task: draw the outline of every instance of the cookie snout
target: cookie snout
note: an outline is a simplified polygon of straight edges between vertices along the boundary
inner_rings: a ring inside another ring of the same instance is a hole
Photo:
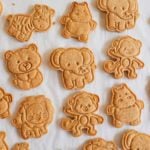
[[[30,62],[22,62],[24,63],[20,64],[19,69],[24,72],[29,71],[31,69],[32,65]]]
[[[79,73],[81,74],[85,74],[89,72],[89,69],[87,67],[83,66],[82,65],[79,69]]]

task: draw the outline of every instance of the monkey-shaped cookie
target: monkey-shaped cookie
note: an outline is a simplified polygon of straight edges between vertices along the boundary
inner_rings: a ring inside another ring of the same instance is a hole
[[[5,141],[6,133],[4,132],[0,132],[0,150],[8,150],[8,147]]]
[[[144,107],[144,103],[142,101],[138,100],[136,96],[129,88],[126,84],[122,84],[112,88],[112,95],[111,104],[107,106],[107,114],[113,117],[113,125],[118,128],[122,127],[124,123],[132,125],[138,125],[141,121],[140,116],[141,118],[141,111]]]
[[[54,50],[50,56],[50,63],[52,67],[62,72],[62,78],[64,85],[65,88],[68,89],[79,89],[84,87],[86,83],[89,83],[93,81],[94,79],[94,75],[96,66],[94,60],[94,56],[92,52],[87,48],[83,48],[79,49],[75,48],[70,48],[66,49],[60,48],[55,50]]]
[[[25,143],[19,143],[15,144],[13,148],[11,149],[14,150],[29,150],[29,144],[24,142]]]
[[[14,37],[21,42],[24,42],[29,40],[31,36],[33,31],[38,32],[40,32],[48,30],[51,26],[51,17],[54,15],[55,11],[47,6],[45,5],[37,5],[37,3],[34,7],[33,12],[30,14],[26,14],[28,15],[23,14],[9,15],[7,19],[8,23],[8,31],[7,29],[8,34]]]
[[[97,138],[90,140],[85,143],[82,149],[83,150],[117,150],[117,147],[115,143],[111,141],[105,141],[104,139],[100,138]]]
[[[10,113],[9,108],[10,110],[10,103],[12,102],[12,98],[13,99],[11,94],[5,93],[5,92],[1,87],[0,90],[0,118],[3,118],[1,119],[6,118],[10,115]]]
[[[106,13],[106,28],[110,31],[114,31],[121,32],[127,29],[130,29],[134,27],[137,19],[139,15],[138,12],[138,4],[137,0],[97,0],[97,5],[100,10]]]
[[[15,117],[12,122],[13,125],[20,131],[21,135],[24,139],[33,138],[38,138],[47,133],[48,132],[47,128],[48,124],[49,124],[52,122],[54,110],[52,105],[49,99],[42,95],[38,95],[40,96],[34,96],[26,97],[24,101],[21,103],[17,113]]]
[[[95,113],[98,109],[99,103],[99,98],[97,95],[90,93],[84,92],[80,92],[69,98],[71,99],[69,99],[64,107],[64,111],[68,116],[67,118],[63,118],[61,121],[61,126],[63,129],[71,132],[73,136],[77,137],[82,135],[85,130],[85,132],[86,134],[91,135],[96,135],[97,131],[96,132],[95,125],[98,124],[102,124],[103,122],[103,118]]]
[[[41,62],[41,57],[39,53],[38,54],[38,49],[36,45],[34,44],[30,44],[29,46],[15,50],[16,51],[7,51],[5,54],[5,58],[7,65],[8,70],[13,74],[13,82],[15,86],[21,89],[27,90],[33,88],[34,88],[40,85],[43,80],[43,77],[41,73],[38,68],[40,66]]]
[[[140,133],[134,130],[130,130],[126,132],[125,132],[122,139],[122,144],[123,150],[150,150],[150,135],[142,133]]]
[[[127,73],[127,77],[130,79],[133,79],[137,77],[136,69],[140,69],[144,67],[144,63],[136,57],[140,54],[140,51],[142,44],[140,41],[133,38],[129,36],[126,36],[114,41],[111,46],[108,50],[108,56],[109,56],[114,60],[111,60],[104,62],[104,70],[109,73],[112,74],[114,74],[114,76],[116,79],[121,78]]]
[[[91,30],[94,30],[96,27],[96,23],[93,19],[92,21],[92,16],[88,7],[88,6],[87,2],[80,3],[74,2],[73,1],[70,12],[65,16],[64,15],[61,19],[61,24],[65,26],[64,27],[62,34],[65,38],[69,38],[72,37],[78,39],[80,41],[87,42],[88,40],[88,36]]]

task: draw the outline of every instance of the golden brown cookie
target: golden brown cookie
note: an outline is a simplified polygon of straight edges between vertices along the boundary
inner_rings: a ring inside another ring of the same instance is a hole
[[[137,0],[97,0],[97,5],[98,7],[101,11],[106,13],[106,28],[110,31],[114,31],[121,32],[127,29],[130,29],[134,27],[136,23],[136,21],[139,15],[138,10],[138,4]]]
[[[33,12],[30,14],[23,14],[9,15],[7,18],[8,23],[8,27],[7,31],[9,35],[14,37],[21,42],[24,42],[29,40],[31,36],[33,31],[36,32],[40,32],[48,30],[51,26],[52,25],[51,21],[51,17],[54,15],[55,11],[47,6],[48,5],[40,5],[36,4],[34,7]]]
[[[53,68],[62,72],[62,78],[64,86],[67,89],[80,89],[84,87],[85,85],[86,84],[91,82],[94,80],[94,76],[96,65],[95,66],[94,56],[92,52],[87,48],[83,48],[79,49],[75,48],[70,48],[66,49],[61,48],[54,50],[50,56],[50,63]]]
[[[33,138],[38,138],[47,133],[48,132],[47,127],[52,121],[53,119],[54,108],[53,107],[50,100],[44,96],[42,95],[38,95],[40,96],[34,96],[26,97],[24,101],[21,103],[17,113],[13,120],[13,125],[19,130],[21,135],[24,139]]]
[[[3,10],[3,6],[1,0],[0,2],[0,14],[1,14]]]
[[[43,77],[41,73],[38,69],[41,63],[41,57],[39,53],[38,54],[38,49],[36,45],[35,44],[31,44],[26,47],[17,49],[18,50],[12,51],[7,51],[5,54],[5,58],[7,66],[7,67],[9,71],[13,76],[13,82],[15,86],[21,89],[26,90],[37,87],[38,86],[42,83],[43,79]]]
[[[29,150],[29,144],[25,142],[23,143],[19,143],[15,144],[13,148],[11,149],[14,150]]]
[[[144,105],[143,101],[137,99],[136,95],[132,92],[126,84],[120,84],[120,85],[113,87],[112,90],[111,104],[107,106],[107,114],[111,116],[112,116],[113,120],[113,125],[118,128],[122,127],[124,123],[129,124],[134,126],[139,124],[141,121],[141,112],[144,107]]]
[[[104,123],[103,122],[103,118],[95,113],[97,110],[98,112],[99,104],[99,98],[97,95],[90,93],[84,92],[80,92],[76,94],[69,98],[66,104],[63,109],[67,116],[67,118],[63,118],[61,121],[61,127],[65,130],[71,132],[73,136],[77,137],[82,135],[83,133],[84,132],[89,135],[93,136],[94,134],[95,136],[97,132],[95,128],[95,125]]]
[[[1,87],[0,90],[0,118],[2,119],[6,118],[10,116],[10,103],[11,103],[13,99],[11,94],[7,93],[5,93],[5,92]]]
[[[105,62],[104,63],[104,70],[108,73],[113,74],[116,79],[118,79],[124,77],[126,74],[129,79],[133,79],[137,77],[136,69],[140,69],[144,67],[144,63],[136,57],[140,54],[140,51],[142,44],[140,41],[133,38],[129,36],[124,36],[126,37],[123,37],[114,41],[113,42],[111,46],[108,50],[107,52],[108,56],[109,56],[114,60],[109,60]]]
[[[82,149],[83,150],[117,150],[117,147],[115,143],[111,141],[105,141],[104,139],[100,138],[97,138],[90,140],[85,143]]]
[[[8,150],[8,147],[5,141],[6,133],[4,132],[0,132],[0,149],[3,150]]]
[[[62,36],[66,38],[75,38],[80,41],[85,42],[89,41],[88,40],[88,36],[91,30],[94,30],[96,27],[96,23],[92,18],[92,16],[88,6],[88,3],[86,2],[81,3],[73,2],[70,8],[70,9],[69,13],[61,18],[61,24],[64,25],[64,28],[62,32]]]

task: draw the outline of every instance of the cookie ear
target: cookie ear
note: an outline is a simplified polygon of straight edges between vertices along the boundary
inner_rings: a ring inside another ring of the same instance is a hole
[[[54,17],[55,11],[55,10],[50,8],[49,7],[49,11],[52,17],[53,15]]]
[[[136,46],[139,50],[142,46],[142,42],[138,40],[136,40]]]
[[[98,105],[99,100],[99,96],[94,94],[93,95],[93,99],[96,105],[97,103]]]
[[[88,3],[86,2],[81,3],[85,6],[88,6]]]
[[[41,7],[42,6],[38,4],[37,3],[34,7],[35,10],[39,10]]]
[[[37,46],[35,44],[31,44],[28,46],[29,50],[37,52],[38,50]]]
[[[99,9],[103,11],[107,11],[107,1],[109,0],[97,0],[97,5]]]
[[[137,12],[135,11],[139,8],[137,8],[138,6],[137,5],[137,1],[135,0],[128,0],[129,2],[129,11],[132,11]]]
[[[7,51],[5,54],[5,59],[8,60],[14,55],[14,52],[10,51]]]

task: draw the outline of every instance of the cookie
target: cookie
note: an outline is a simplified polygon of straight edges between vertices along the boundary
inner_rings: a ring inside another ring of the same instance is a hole
[[[0,2],[0,14],[1,14],[3,10],[3,6],[1,0]]]
[[[112,31],[121,32],[127,29],[130,29],[134,27],[136,23],[136,21],[139,15],[138,10],[138,4],[137,0],[97,0],[97,5],[100,10],[105,13],[106,13],[106,20],[105,18],[106,26],[107,30]]]
[[[19,143],[15,144],[13,148],[11,149],[14,150],[29,150],[29,144],[25,142],[23,143]]]
[[[60,21],[64,28],[62,32],[62,36],[66,38],[71,38],[71,37],[83,42],[87,42],[88,41],[88,37],[90,32],[91,31],[95,29],[97,24],[96,23],[92,18],[92,16],[88,6],[88,3],[86,2],[81,3],[73,2],[70,8],[70,10],[68,14],[62,17]]]
[[[113,120],[113,125],[118,128],[122,127],[124,123],[129,124],[134,126],[140,124],[141,120],[141,112],[144,107],[144,105],[143,101],[137,99],[136,95],[132,92],[126,84],[120,84],[120,85],[113,87],[112,90],[111,104],[108,105],[106,110],[108,115],[112,116]]]
[[[117,147],[115,143],[111,141],[105,141],[104,139],[100,138],[97,138],[90,140],[85,143],[82,149],[83,150],[117,150]]]
[[[53,68],[57,70],[61,71],[62,75],[62,80],[65,88],[68,89],[80,89],[84,87],[85,85],[86,84],[91,82],[94,80],[94,76],[96,65],[95,66],[94,56],[92,52],[87,48],[83,48],[79,49],[75,48],[70,48],[66,49],[64,48],[60,48],[55,50],[54,50],[50,56],[50,63]]]
[[[41,73],[38,69],[41,63],[41,57],[39,53],[38,54],[38,49],[36,45],[35,44],[31,44],[26,47],[17,49],[18,50],[12,51],[7,51],[5,54],[5,58],[8,70],[12,74],[13,78],[13,82],[15,86],[21,89],[26,90],[37,87],[38,86],[42,83],[43,79],[43,77]]]
[[[10,116],[10,103],[11,103],[13,99],[11,94],[7,93],[1,88],[0,89],[0,118],[2,119],[6,118]]]
[[[4,132],[0,132],[0,149],[3,150],[8,150],[8,147],[5,141],[6,133]]]
[[[68,100],[63,109],[64,113],[66,113],[67,117],[68,118],[63,118],[61,121],[61,127],[65,130],[71,132],[71,133],[74,137],[78,137],[82,135],[83,133],[83,132],[87,134],[92,136],[96,135],[97,132],[95,128],[95,125],[104,123],[103,122],[103,118],[95,113],[99,108],[99,97],[96,95],[91,93],[85,92],[80,92],[76,94],[75,94],[71,97]]]
[[[142,133],[140,133],[134,130],[130,130],[126,132],[125,132],[122,139],[122,144],[123,150],[150,150],[150,135]]]
[[[25,139],[32,138],[38,138],[47,133],[48,132],[47,127],[51,122],[52,122],[53,118],[54,109],[49,99],[42,95],[38,95],[40,96],[34,96],[26,97],[25,99],[20,105],[16,115],[13,120],[12,123],[20,132],[21,136]]]
[[[36,4],[33,9],[33,12],[30,14],[23,14],[9,15],[7,18],[8,26],[7,31],[9,35],[17,39],[18,41],[23,42],[28,41],[30,38],[33,32],[39,32],[46,31],[50,28],[52,23],[51,24],[51,19],[55,12],[54,10],[50,8],[46,5],[40,5]]]
[[[137,76],[136,69],[140,69],[144,67],[144,63],[136,57],[140,54],[140,51],[142,44],[140,41],[133,38],[129,36],[125,36],[112,42],[112,44],[108,50],[107,54],[113,59],[108,61],[104,62],[104,70],[108,73],[113,74],[116,79],[118,79],[123,77],[126,75],[129,79],[133,79],[137,78]]]

